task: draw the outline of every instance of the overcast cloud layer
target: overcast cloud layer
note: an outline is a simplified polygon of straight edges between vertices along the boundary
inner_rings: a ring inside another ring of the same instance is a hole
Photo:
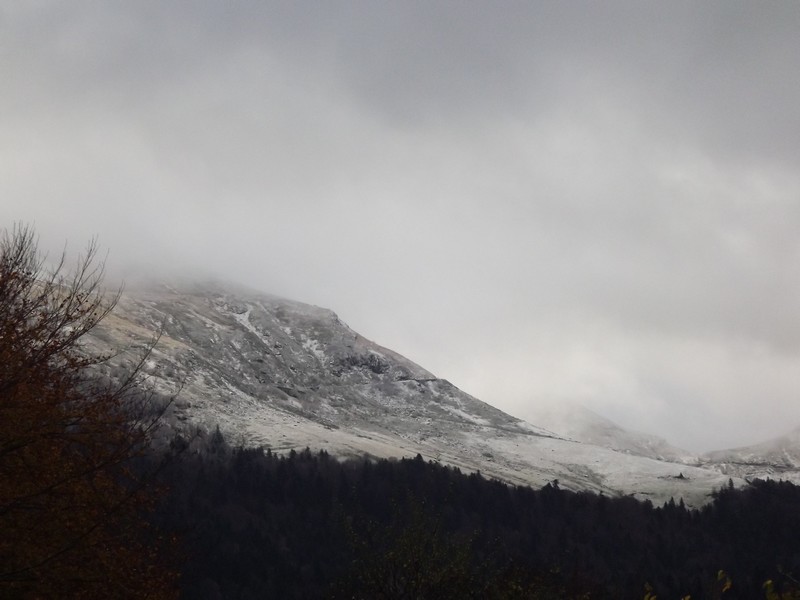
[[[800,3],[793,2],[346,2],[75,2],[7,2],[0,5],[0,224],[35,222],[44,247],[59,249],[66,239],[76,250],[93,234],[110,250],[109,266],[120,272],[215,276],[336,310],[355,330],[401,353],[480,398],[521,417],[535,415],[537,405],[577,401],[628,427],[653,432],[693,451],[753,443],[800,426]]]

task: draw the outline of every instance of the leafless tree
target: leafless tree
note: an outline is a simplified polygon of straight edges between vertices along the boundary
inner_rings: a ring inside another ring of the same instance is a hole
[[[146,355],[118,385],[93,383],[89,368],[108,357],[89,355],[81,345],[81,340],[115,308],[122,290],[107,294],[102,287],[104,267],[94,240],[70,270],[64,252],[50,269],[38,249],[38,241],[32,227],[16,226],[0,236],[0,597],[173,597],[174,575],[158,567],[160,556],[155,533],[149,530],[140,514],[153,498],[130,464],[145,451],[162,414],[146,410],[146,396],[136,393],[137,377]]]

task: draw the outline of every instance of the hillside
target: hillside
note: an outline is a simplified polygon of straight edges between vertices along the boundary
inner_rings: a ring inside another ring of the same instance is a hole
[[[163,285],[127,292],[112,315],[93,334],[90,344],[95,351],[120,353],[103,368],[106,375],[114,376],[122,362],[131,361],[160,327],[164,332],[144,368],[152,388],[168,396],[181,388],[171,416],[176,428],[190,429],[196,425],[211,429],[218,424],[230,442],[249,446],[263,445],[277,451],[306,448],[323,449],[337,456],[401,457],[418,455],[513,483],[540,486],[557,479],[564,488],[651,499],[656,503],[683,496],[688,505],[703,505],[712,489],[722,487],[729,478],[713,470],[657,460],[565,438],[503,412],[475,398],[405,358],[358,335],[329,310],[239,288],[210,284],[173,287]]]
[[[702,466],[714,468],[732,476],[749,479],[760,478],[780,479],[800,483],[800,428],[797,428],[787,434],[759,444],[732,449],[709,452],[700,457],[698,463]]]

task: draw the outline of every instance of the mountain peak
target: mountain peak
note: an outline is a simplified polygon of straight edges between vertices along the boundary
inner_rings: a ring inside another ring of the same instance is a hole
[[[659,502],[684,496],[688,505],[700,505],[713,486],[721,487],[728,479],[713,471],[680,465],[572,440],[512,416],[473,397],[406,358],[359,335],[327,309],[219,282],[173,283],[128,289],[115,310],[92,334],[90,345],[100,352],[116,351],[119,356],[102,367],[102,374],[111,378],[122,371],[119,364],[132,360],[157,329],[163,334],[144,367],[155,392],[168,395],[181,388],[169,418],[175,429],[200,426],[212,430],[218,425],[232,443],[268,446],[277,451],[306,448],[324,449],[337,456],[370,455],[381,457],[421,456],[517,484],[543,485],[557,478],[564,488],[633,495]],[[596,414],[591,418],[611,432],[616,430]]]

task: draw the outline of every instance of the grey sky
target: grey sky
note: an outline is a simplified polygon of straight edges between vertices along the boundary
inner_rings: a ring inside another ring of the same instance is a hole
[[[65,239],[78,248],[94,233],[110,251],[109,265],[121,272],[210,274],[333,309],[352,327],[492,404],[525,418],[537,404],[575,400],[629,427],[655,432],[693,451],[756,442],[800,425],[800,4],[793,2],[198,2],[75,2],[0,3],[0,222],[34,221],[45,246],[59,248]]]

